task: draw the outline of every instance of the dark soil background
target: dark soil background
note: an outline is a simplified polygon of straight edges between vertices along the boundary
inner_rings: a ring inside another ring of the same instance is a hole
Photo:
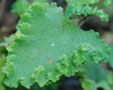
[[[18,22],[18,21],[20,18],[18,15],[11,13],[11,8],[12,4],[17,0],[0,0],[0,41],[3,41],[3,38],[6,37],[10,36],[11,34],[16,32],[16,26]],[[94,16],[90,16],[86,22],[85,20],[85,23],[81,26],[80,27],[84,30],[86,31],[91,29],[95,30],[95,31],[100,33],[101,39],[102,37],[105,41],[106,42],[109,44],[113,44],[113,9],[112,11],[113,6],[112,8],[113,5],[112,5],[107,8],[105,8],[105,11],[110,15],[110,19],[109,22],[105,22],[101,21],[98,17]],[[81,85],[78,78],[74,77],[70,77],[70,78],[63,77],[62,82],[62,83],[59,88],[59,90],[79,90],[81,87]],[[60,0],[61,1],[56,0],[52,0],[56,2],[57,2],[58,6],[62,6],[65,10],[66,6],[66,2],[63,0],[62,1]]]

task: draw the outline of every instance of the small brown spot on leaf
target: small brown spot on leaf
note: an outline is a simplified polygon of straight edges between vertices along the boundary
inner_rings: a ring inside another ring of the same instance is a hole
[[[41,51],[39,49],[38,54],[41,54]]]
[[[34,61],[35,60],[33,56],[32,60]]]
[[[53,62],[53,59],[49,59],[49,61],[52,65]]]
[[[61,29],[61,27],[58,27],[58,29]]]
[[[31,87],[32,86],[27,87],[30,89]]]

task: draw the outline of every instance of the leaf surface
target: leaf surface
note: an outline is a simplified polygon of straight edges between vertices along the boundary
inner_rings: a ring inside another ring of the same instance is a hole
[[[87,63],[84,68],[85,69],[85,73],[84,73],[80,75],[84,78],[81,79],[83,89],[86,90],[98,90],[96,89],[101,88],[105,90],[112,90],[113,88],[112,83],[113,85],[113,73],[110,71],[105,70],[107,69],[103,69],[105,68],[101,66],[103,65],[92,63],[94,62],[87,62]]]
[[[112,0],[103,0],[103,2],[100,0],[66,0],[68,4],[67,8],[65,13],[66,17],[78,16],[82,15],[80,16],[85,16],[85,17],[90,15],[94,15],[98,16],[104,21],[108,21],[109,19],[109,18],[108,14],[103,11],[101,7],[100,9],[100,6],[109,6],[111,4]]]
[[[13,4],[12,8],[12,12],[17,14],[20,15],[26,12],[30,4],[28,1],[29,0],[18,0]]]
[[[6,37],[4,38],[4,42],[1,42],[0,45],[0,53],[3,53],[1,54],[6,56],[8,52],[7,51],[8,44],[9,46],[11,42],[15,39],[15,35],[11,35],[10,37]]]
[[[12,12],[16,14],[21,15],[27,11],[29,6],[30,6],[31,3],[27,0],[17,0],[12,6]],[[44,3],[49,1],[47,0],[32,0],[32,3],[39,2],[44,2]]]
[[[108,61],[111,67],[113,68],[113,46],[111,46],[111,50],[110,57]]]
[[[82,80],[82,84],[83,90],[97,90],[97,88],[96,83],[92,80],[87,79],[83,81]]]
[[[5,64],[6,60],[4,58],[0,58],[0,90],[6,90],[6,89],[3,84],[3,81],[5,77],[5,75],[1,70]]]
[[[99,35],[99,34],[94,32],[93,30],[86,32],[81,30],[74,22],[64,18],[63,13],[61,8],[54,7],[47,4],[41,3],[34,3],[24,15],[22,15],[21,19],[18,25],[18,32],[16,33],[16,37],[14,41],[12,42],[8,48],[8,52],[7,63],[4,68],[3,71],[7,74],[7,78],[4,83],[8,86],[13,87],[18,87],[19,82],[24,86],[28,88],[33,85],[33,83],[37,82],[41,87],[51,82],[55,82],[60,79],[58,78],[62,75],[69,76],[74,75],[74,73],[79,71],[81,66],[88,60],[91,60],[97,63],[103,61],[107,58],[109,53],[109,49],[107,45],[105,44],[103,40],[100,40]]]
[[[88,78],[92,80],[97,83],[102,81],[105,80],[106,80],[106,78],[107,74],[105,73],[107,73],[106,70],[105,71],[101,64],[97,64],[93,62],[90,61],[86,63],[85,67],[84,67],[86,71],[85,74],[85,78]],[[98,74],[98,75],[97,76],[97,74]]]

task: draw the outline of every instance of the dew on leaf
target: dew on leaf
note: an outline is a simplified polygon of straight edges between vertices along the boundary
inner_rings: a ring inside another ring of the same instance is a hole
[[[54,46],[56,44],[52,43],[51,46]]]

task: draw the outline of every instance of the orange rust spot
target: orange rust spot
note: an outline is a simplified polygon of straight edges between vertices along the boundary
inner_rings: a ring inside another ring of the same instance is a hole
[[[29,89],[31,89],[31,86],[28,86]]]
[[[32,86],[27,87],[30,89],[31,87]]]
[[[53,62],[53,59],[49,59],[49,61],[52,65]]]

